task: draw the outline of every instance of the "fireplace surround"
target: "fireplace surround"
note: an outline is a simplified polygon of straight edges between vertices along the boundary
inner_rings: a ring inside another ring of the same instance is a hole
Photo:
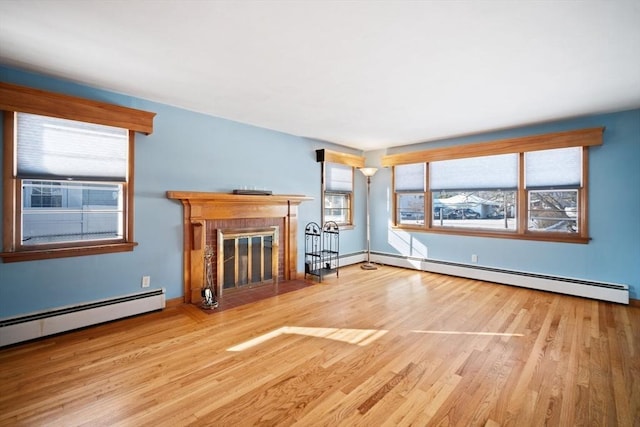
[[[167,198],[180,201],[183,206],[183,271],[184,303],[199,303],[201,299],[201,290],[205,282],[205,266],[204,253],[207,246],[213,247],[216,253],[212,259],[217,260],[218,234],[219,230],[232,230],[236,233],[241,230],[252,230],[276,228],[278,232],[276,245],[278,249],[277,258],[278,273],[273,272],[274,280],[292,280],[298,278],[297,261],[298,207],[304,201],[313,199],[302,195],[253,195],[184,191],[167,191]],[[213,263],[213,276],[216,280],[216,289],[220,290],[217,261]]]

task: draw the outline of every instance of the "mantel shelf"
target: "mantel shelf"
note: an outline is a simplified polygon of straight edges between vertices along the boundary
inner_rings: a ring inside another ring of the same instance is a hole
[[[264,204],[263,205],[288,203],[299,204],[304,201],[309,201],[314,199],[311,197],[300,195],[250,195],[210,192],[184,191],[167,191],[167,198],[176,200],[187,201],[191,203],[206,203],[210,202],[221,203],[227,202],[232,203],[241,203]]]

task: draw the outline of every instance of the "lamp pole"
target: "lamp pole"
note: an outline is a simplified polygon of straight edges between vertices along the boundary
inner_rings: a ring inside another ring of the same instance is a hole
[[[366,263],[361,265],[361,268],[365,270],[376,270],[377,268],[370,260],[370,191],[371,177],[377,172],[377,168],[369,167],[365,167],[359,169],[367,178],[367,187],[366,210],[366,226],[367,248],[367,259]]]

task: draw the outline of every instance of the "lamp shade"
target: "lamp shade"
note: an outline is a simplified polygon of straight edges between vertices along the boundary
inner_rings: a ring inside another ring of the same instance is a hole
[[[365,176],[370,177],[374,175],[377,172],[377,168],[373,167],[365,167],[359,169]]]

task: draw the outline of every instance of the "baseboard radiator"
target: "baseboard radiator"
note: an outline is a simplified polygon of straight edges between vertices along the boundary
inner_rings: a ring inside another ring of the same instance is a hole
[[[529,288],[534,289],[625,304],[629,304],[629,285],[593,281],[547,275],[450,262],[401,256],[391,254],[377,253],[371,252],[371,262],[437,273]]]
[[[0,319],[0,347],[89,326],[152,311],[160,310],[165,307],[165,289],[156,289],[146,292],[138,293],[110,299],[35,313],[18,317]]]

